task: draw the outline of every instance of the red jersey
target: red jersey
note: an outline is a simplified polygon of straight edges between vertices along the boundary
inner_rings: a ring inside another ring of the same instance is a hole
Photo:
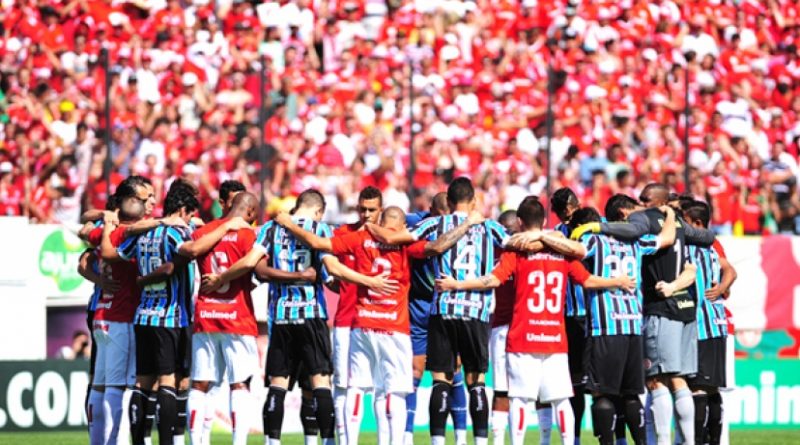
[[[410,286],[410,267],[408,255],[420,250],[419,245],[424,248],[424,242],[409,246],[392,246],[380,243],[364,230],[346,235],[332,238],[332,253],[337,256],[349,254],[355,256],[355,271],[372,276],[389,271],[389,278],[399,281],[399,289],[394,295],[378,295],[364,287],[358,286],[353,328],[359,328],[410,334],[408,302],[408,293]]]
[[[200,292],[196,302],[194,331],[199,332],[210,332],[256,336],[258,332],[252,299],[250,292],[252,287],[249,275],[245,275],[222,286],[215,292],[208,294]],[[250,229],[242,229],[237,231],[229,231],[208,253],[197,258],[200,274],[220,274],[247,254],[255,242],[255,233]],[[203,226],[193,232],[192,238],[196,240],[213,231],[228,220],[218,219]]]
[[[495,308],[491,320],[491,324],[492,328],[509,325],[511,323],[514,310],[515,297],[516,293],[516,288],[513,276],[495,290]]]
[[[513,353],[534,353],[543,354],[566,353],[568,349],[564,320],[564,301],[568,278],[581,285],[591,276],[581,262],[550,251],[531,254],[514,252],[504,252],[492,274],[503,283],[513,274],[516,278],[516,292],[513,309],[513,316],[508,334],[507,351]]]
[[[339,301],[333,323],[334,327],[352,327],[355,316],[355,312],[357,289],[357,285],[340,280],[339,289]],[[333,231],[334,237],[340,237],[357,231],[358,227],[354,224],[340,226]],[[337,256],[340,262],[348,268],[355,270],[355,264],[356,260],[354,254],[344,254]]]
[[[115,322],[132,323],[141,298],[141,289],[136,282],[139,272],[136,260],[107,263],[99,259],[98,270],[104,275],[109,275],[120,284],[120,289],[112,295],[103,291],[97,304],[94,319],[99,320]],[[126,226],[121,225],[109,234],[111,242],[115,248],[120,246],[125,240]],[[99,246],[102,240],[103,226],[99,226],[89,233],[88,242],[95,246]]]

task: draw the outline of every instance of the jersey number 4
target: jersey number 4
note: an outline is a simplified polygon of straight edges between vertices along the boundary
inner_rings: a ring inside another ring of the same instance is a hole
[[[547,274],[539,270],[529,274],[528,279],[528,283],[532,288],[533,296],[528,298],[527,307],[530,312],[536,314],[546,311],[550,313],[557,314],[562,310],[562,301],[564,293],[564,275],[560,272],[551,272]]]

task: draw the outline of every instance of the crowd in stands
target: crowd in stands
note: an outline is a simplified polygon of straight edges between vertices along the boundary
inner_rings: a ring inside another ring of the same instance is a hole
[[[387,205],[419,206],[455,176],[469,175],[479,188],[484,209],[514,208],[527,194],[544,194],[548,167],[554,189],[566,185],[577,191],[584,204],[601,208],[613,193],[637,194],[643,185],[654,180],[711,202],[718,231],[754,234],[795,231],[800,200],[797,192],[800,110],[800,3],[795,0],[299,0],[266,2],[224,0],[4,0],[0,54],[0,215],[27,215],[37,222],[75,223],[84,209],[101,206],[107,200],[103,166],[106,157],[104,105],[111,102],[111,188],[129,173],[150,177],[161,195],[178,175],[199,186],[206,214],[215,214],[216,186],[226,179],[237,179],[257,191],[264,147],[269,175],[264,185],[271,213],[293,206],[293,197],[308,187],[317,187],[329,198],[328,221],[351,220],[358,190],[371,184],[383,190]],[[546,162],[549,66],[554,90],[551,163]],[[259,129],[260,75],[266,68],[265,127]],[[111,93],[107,98],[101,48],[109,51]],[[416,170],[410,185],[408,172],[412,139]],[[690,112],[687,126],[684,114],[687,94]],[[685,167],[690,169],[688,188],[683,179]]]

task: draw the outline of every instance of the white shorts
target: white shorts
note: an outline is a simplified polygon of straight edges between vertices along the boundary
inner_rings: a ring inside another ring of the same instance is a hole
[[[529,399],[535,399],[542,403],[552,402],[558,400],[573,397],[573,390],[567,353],[547,354],[509,353],[507,357],[509,384],[509,397],[517,397]]]
[[[720,388],[721,391],[731,391],[736,388],[735,375],[735,335],[729,333],[726,338],[726,362],[725,366],[726,378],[726,388]]]
[[[349,371],[350,371],[349,382],[350,387],[369,389],[374,388],[376,392],[395,393],[409,393],[413,391],[413,368],[412,364],[413,356],[411,341],[408,334],[395,333],[391,334],[363,331],[359,329],[353,329],[351,333]]]
[[[204,381],[221,383],[226,376],[229,383],[240,383],[245,381],[256,373],[259,368],[256,338],[252,336],[234,334],[197,332],[192,335],[192,373],[191,377],[193,381]]]
[[[492,329],[489,346],[490,357],[494,378],[493,387],[494,391],[507,392],[509,387],[507,369],[507,354],[506,350],[509,325],[504,325]]]
[[[133,323],[128,323],[97,320],[94,323],[94,337],[97,348],[93,384],[100,386],[134,386],[136,375],[136,350]]]
[[[348,368],[349,362],[351,328],[347,327],[334,327],[333,332],[333,363],[334,369],[333,382],[334,386],[341,388],[347,388],[349,372]]]

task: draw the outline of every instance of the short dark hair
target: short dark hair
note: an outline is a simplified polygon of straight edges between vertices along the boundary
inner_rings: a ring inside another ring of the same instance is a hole
[[[152,186],[152,182],[147,178],[137,175],[133,175],[128,177],[120,183],[115,192],[118,198],[122,199],[133,196],[136,196],[138,187],[144,187],[149,185]]]
[[[191,212],[199,209],[200,205],[196,194],[196,190],[190,185],[184,181],[176,180],[171,186],[164,201],[164,215],[172,215],[178,212],[183,208],[186,212]]]
[[[605,216],[610,221],[621,221],[625,219],[625,216],[622,212],[623,209],[634,209],[639,204],[634,199],[626,195],[620,194],[614,194],[608,201],[605,207]]]
[[[219,192],[219,196],[222,201],[227,201],[232,193],[247,191],[245,187],[241,182],[234,180],[226,180],[220,185]]]
[[[603,221],[599,213],[596,208],[590,207],[584,207],[577,210],[573,213],[568,226],[570,233],[580,226],[584,224]]]
[[[300,194],[297,199],[295,208],[299,208],[303,207],[308,208],[319,208],[323,211],[325,210],[326,206],[325,198],[318,190],[314,189],[307,189]]]
[[[702,201],[696,200],[684,208],[683,212],[685,217],[688,219],[699,221],[703,227],[708,228],[711,220],[711,209],[709,205]]]
[[[564,214],[569,206],[579,206],[579,201],[577,196],[571,188],[564,187],[555,191],[550,199],[551,207],[554,213],[560,217]]]
[[[382,192],[374,186],[369,186],[360,191],[358,198],[358,202],[366,200],[378,199],[382,206]]]
[[[651,183],[646,185],[640,194],[640,201],[646,203],[652,200],[652,195],[657,192],[662,192],[668,196],[669,192],[669,188],[665,184],[661,183]]]
[[[517,211],[517,216],[519,217],[526,229],[533,228],[541,228],[543,225],[545,217],[545,211],[544,207],[540,201],[538,196],[530,195],[525,198],[520,204]]]
[[[456,204],[468,202],[475,198],[475,191],[471,180],[466,177],[459,177],[452,181],[448,187],[447,194],[447,202],[454,205]]]

